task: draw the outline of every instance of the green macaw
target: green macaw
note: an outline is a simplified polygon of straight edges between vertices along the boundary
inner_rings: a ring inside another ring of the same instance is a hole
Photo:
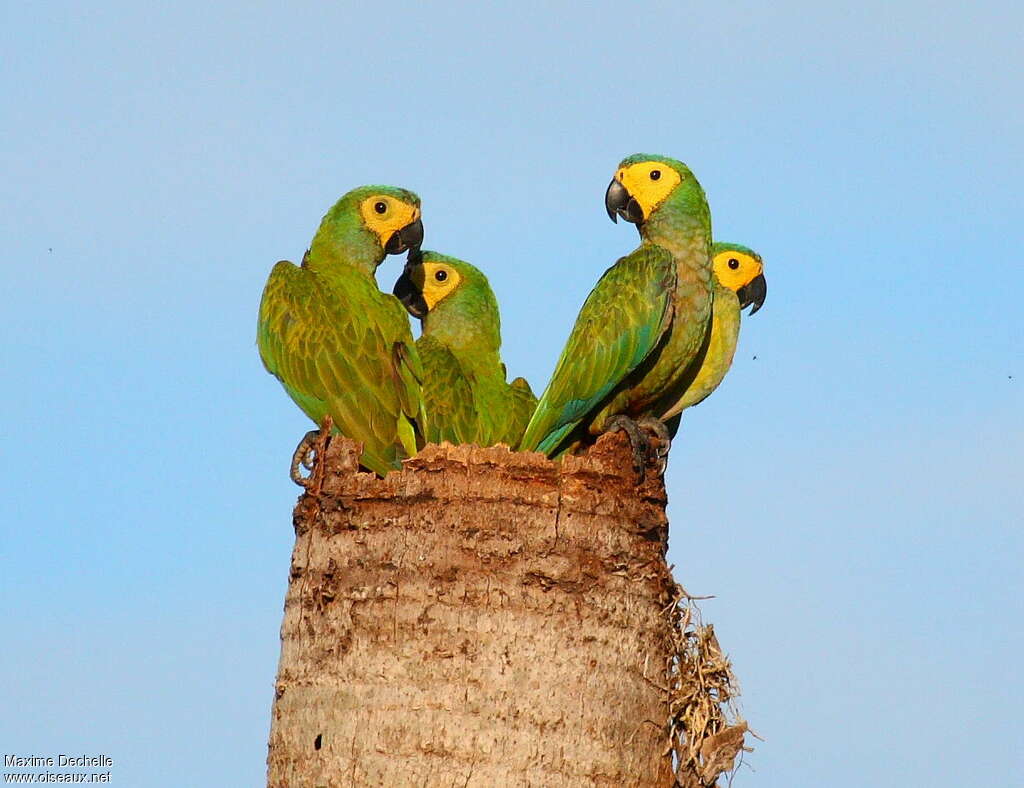
[[[687,373],[689,382],[682,396],[665,410],[661,417],[673,438],[678,430],[682,411],[701,402],[714,391],[723,380],[731,365],[738,340],[742,310],[751,304],[750,316],[758,311],[764,303],[767,288],[761,257],[749,248],[740,245],[715,242],[712,249],[712,265],[715,285],[710,336],[704,353],[692,362]]]
[[[417,453],[417,432],[424,430],[424,410],[420,387],[422,369],[405,312],[398,300],[378,289],[374,273],[386,255],[419,248],[423,235],[419,197],[403,189],[376,185],[357,188],[344,195],[325,215],[300,267],[284,260],[275,265],[265,286],[258,318],[257,343],[264,366],[280,380],[288,394],[319,427],[330,417],[334,431],[364,444],[360,464],[380,475],[400,467],[400,459]],[[311,431],[299,445],[292,460],[292,478],[301,484],[298,462],[309,465],[308,455],[317,433]]]
[[[421,319],[422,335],[416,343],[424,369],[422,388],[425,405],[430,416],[429,428],[425,436],[429,442],[469,443],[486,446],[502,443],[513,447],[518,443],[537,401],[525,378],[517,378],[510,384],[506,382],[506,369],[500,358],[500,319],[497,301],[484,274],[468,262],[426,250],[419,261],[412,253],[402,275],[396,283],[394,292],[412,315]]]
[[[657,408],[664,401],[676,402],[684,390],[686,368],[701,351],[709,331],[712,300],[710,211],[702,188],[690,170],[678,160],[639,153],[622,160],[606,193],[606,209],[613,222],[618,215],[637,225],[641,239],[640,247],[607,270],[585,301],[554,372],[520,443],[521,450],[537,450],[555,458],[586,438],[614,428],[627,431],[634,449],[634,460],[641,469],[649,446],[636,427],[652,430],[668,445],[668,435]]]

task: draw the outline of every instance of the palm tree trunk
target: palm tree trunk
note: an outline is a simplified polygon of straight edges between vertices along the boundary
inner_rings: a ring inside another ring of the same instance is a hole
[[[344,439],[330,440],[316,470],[318,483],[299,499],[294,513],[295,537],[268,754],[268,785],[272,788],[307,786],[673,786],[673,693],[680,667],[677,588],[666,565],[665,491],[658,478],[638,487],[622,437],[604,437],[588,454],[554,464],[537,455],[492,448],[430,446],[385,479],[357,471],[358,446]]]

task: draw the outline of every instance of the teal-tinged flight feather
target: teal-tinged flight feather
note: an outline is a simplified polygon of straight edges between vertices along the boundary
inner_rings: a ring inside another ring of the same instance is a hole
[[[670,295],[675,282],[676,271],[672,255],[658,246],[645,245],[620,260],[605,272],[583,305],[547,388],[542,395],[520,444],[522,450],[537,450],[551,455],[581,427],[586,416],[599,407],[631,373],[637,370],[658,344],[671,321],[673,313]]]

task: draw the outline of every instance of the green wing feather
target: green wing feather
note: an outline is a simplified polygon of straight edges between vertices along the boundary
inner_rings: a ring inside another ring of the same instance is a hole
[[[551,455],[645,359],[658,344],[672,319],[671,295],[675,285],[676,269],[671,253],[658,246],[646,243],[606,271],[584,303],[551,379],[527,427],[520,446],[521,450],[538,450]]]
[[[428,442],[437,443],[448,441],[454,444],[476,442],[477,416],[472,385],[455,355],[445,345],[428,335],[424,335],[416,342],[425,371],[422,388],[425,407],[430,415],[429,427],[426,432]]]
[[[430,335],[424,335],[416,342],[425,370],[423,393],[426,408],[430,415],[430,428],[427,434],[429,442],[448,441],[456,445],[467,443],[486,446],[502,443],[514,447],[520,439],[536,403],[536,399],[526,381],[520,377],[508,385],[504,380],[504,366],[499,364],[492,376],[487,369],[471,363],[464,357]]]
[[[363,443],[362,464],[381,475],[400,466],[400,459],[417,451],[416,426],[423,427],[424,411],[419,386],[422,369],[404,311],[396,299],[380,292],[370,278],[355,269],[343,268],[325,276],[282,260],[274,267],[265,287],[258,320],[257,343],[265,367],[280,380],[291,397],[317,425],[330,415],[338,432]]]
[[[537,399],[525,378],[519,377],[512,381],[507,390],[508,398],[508,403],[503,434],[498,437],[496,441],[514,447],[518,445],[523,435],[537,404]]]

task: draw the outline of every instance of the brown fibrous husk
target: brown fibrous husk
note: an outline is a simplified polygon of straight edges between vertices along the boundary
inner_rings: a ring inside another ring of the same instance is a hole
[[[730,662],[723,652],[711,624],[704,624],[696,599],[676,582],[673,597],[665,612],[671,619],[674,636],[674,654],[668,665],[669,727],[669,744],[675,766],[676,783],[679,788],[714,788],[723,774],[734,774],[744,752],[753,750],[744,743],[749,729],[739,712],[736,703],[739,687]]]

